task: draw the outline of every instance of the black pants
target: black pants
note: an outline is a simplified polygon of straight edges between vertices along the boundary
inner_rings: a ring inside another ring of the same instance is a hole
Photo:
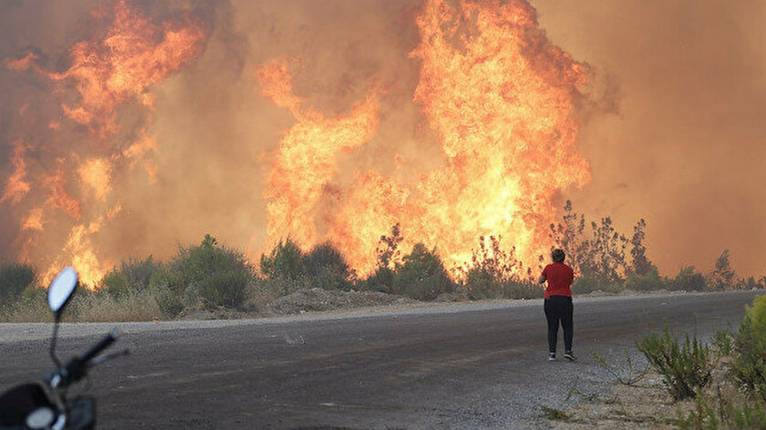
[[[544,311],[546,316],[548,327],[548,336],[549,352],[556,353],[558,328],[560,322],[563,329],[564,337],[565,351],[568,352],[572,351],[573,328],[573,305],[571,297],[559,296],[552,296],[544,301]]]

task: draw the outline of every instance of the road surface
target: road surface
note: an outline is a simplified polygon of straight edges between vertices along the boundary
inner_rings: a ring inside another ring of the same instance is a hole
[[[608,389],[604,373],[590,358],[593,351],[617,358],[643,334],[665,327],[709,337],[716,329],[736,326],[756,292],[718,294],[591,298],[575,299],[575,352],[581,359],[576,363],[546,361],[545,323],[540,300],[509,304],[459,304],[406,310],[388,314],[306,315],[297,318],[229,322],[151,323],[127,325],[121,343],[132,348],[132,356],[105,364],[92,373],[90,393],[98,396],[99,429],[227,429],[238,428],[295,429],[546,428],[539,411],[542,405],[562,408],[576,403],[581,396]],[[0,324],[0,388],[40,375],[50,367],[46,341],[39,334],[48,326]],[[92,333],[106,330],[106,325],[77,325],[65,326],[60,351],[64,358],[84,349],[97,339]]]

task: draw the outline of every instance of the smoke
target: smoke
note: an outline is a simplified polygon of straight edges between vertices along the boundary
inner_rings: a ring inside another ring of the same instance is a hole
[[[408,208],[429,214],[428,223],[447,226],[460,220],[457,212],[428,210],[434,200],[402,204],[424,194],[421,184],[429,173],[466,165],[445,155],[444,132],[450,124],[434,125],[456,98],[443,96],[442,112],[424,113],[427,102],[412,100],[421,81],[423,57],[412,57],[424,35],[415,23],[425,4],[415,0],[364,2],[347,0],[270,2],[181,0],[159,4],[147,1],[108,2],[80,1],[64,5],[6,1],[0,8],[0,92],[5,102],[0,107],[0,177],[7,196],[0,201],[0,258],[27,259],[44,268],[74,262],[91,268],[93,280],[121,259],[151,255],[161,259],[208,233],[255,256],[271,245],[269,203],[275,200],[273,160],[279,157],[286,134],[301,121],[265,93],[258,73],[267,64],[285,64],[302,111],[320,112],[328,121],[346,118],[374,95],[376,104],[375,131],[361,144],[339,145],[319,198],[306,222],[315,240],[351,241],[349,251],[368,253],[379,235]],[[758,121],[764,108],[763,51],[757,42],[762,6],[751,4],[645,2],[562,6],[535,0],[544,33],[531,22],[527,49],[541,53],[535,69],[557,93],[564,113],[540,117],[573,128],[572,134],[543,133],[569,152],[575,137],[592,170],[592,182],[578,191],[573,185],[586,183],[584,166],[573,152],[565,157],[578,173],[569,178],[522,190],[536,194],[500,224],[534,232],[516,240],[540,240],[539,226],[557,215],[553,207],[569,196],[591,216],[613,215],[626,230],[640,216],[649,221],[649,254],[669,273],[686,261],[707,269],[722,247],[731,247],[738,270],[748,273],[761,272],[754,244],[766,234],[759,221],[766,210],[758,199],[764,131]],[[62,79],[73,66],[72,48],[83,41],[102,48],[113,24],[114,7],[123,3],[155,29],[143,52],[161,54],[169,33],[189,28],[188,58],[124,64],[149,64],[154,72],[136,75],[135,86],[105,101],[89,103],[76,79]],[[592,98],[581,98],[562,70],[592,64]],[[439,231],[419,226],[425,218],[413,218],[403,233],[443,248],[456,248]],[[367,231],[344,221],[362,213],[383,217]],[[486,234],[506,234],[481,225],[462,230],[455,240]],[[525,160],[511,160],[505,173],[520,176]],[[436,203],[472,207],[464,195]],[[389,207],[371,209],[360,205],[371,200],[388,202]],[[575,106],[582,128],[569,124]],[[481,7],[500,8],[503,3],[483,2]],[[481,205],[500,204],[486,197]]]
[[[762,2],[680,1],[562,2],[533,0],[551,40],[580,60],[595,66],[597,75],[610,75],[619,89],[619,114],[594,117],[581,131],[579,142],[592,167],[592,183],[572,195],[575,205],[593,216],[612,215],[625,231],[640,217],[648,219],[648,251],[664,273],[674,274],[682,264],[693,264],[702,270],[710,270],[714,261],[724,248],[731,248],[734,264],[739,273],[761,275],[764,271],[762,244],[766,241],[766,206],[763,188],[766,175],[761,163],[766,157],[766,127],[762,121],[766,114],[766,52],[762,22],[766,17],[766,7]]]

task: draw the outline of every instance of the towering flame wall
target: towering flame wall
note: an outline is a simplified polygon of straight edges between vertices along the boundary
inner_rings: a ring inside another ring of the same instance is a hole
[[[275,8],[214,3],[201,6],[183,1],[151,6],[120,0],[93,8],[85,3],[71,19],[93,27],[69,41],[67,50],[19,49],[4,58],[0,83],[22,83],[9,92],[14,103],[3,110],[2,137],[8,154],[1,198],[10,246],[2,254],[50,268],[72,263],[81,271],[86,282],[95,283],[116,261],[133,256],[169,256],[176,244],[196,240],[208,231],[254,256],[288,235],[307,247],[329,240],[340,248],[362,274],[372,269],[378,237],[400,222],[407,247],[419,240],[437,249],[451,267],[466,262],[481,235],[499,235],[529,263],[548,248],[546,229],[557,217],[563,191],[589,182],[589,166],[577,150],[578,106],[588,85],[588,68],[551,43],[539,27],[534,9],[524,1],[467,1],[381,2],[358,14],[359,28],[315,30],[327,43],[320,52],[297,48],[313,39],[308,33],[297,42],[279,32],[284,27],[306,28],[302,20],[343,20],[343,16],[330,16],[290,13],[275,19]],[[355,44],[339,42],[366,27],[370,35]],[[393,23],[406,30],[394,34],[376,32]],[[261,37],[282,41],[271,45]],[[261,26],[249,32],[252,21]]]

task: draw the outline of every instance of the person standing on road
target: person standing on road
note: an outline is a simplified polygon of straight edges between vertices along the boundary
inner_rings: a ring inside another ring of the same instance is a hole
[[[572,352],[573,328],[573,308],[571,286],[574,279],[574,273],[572,268],[564,263],[565,257],[564,251],[560,249],[554,249],[551,255],[553,262],[545,267],[539,279],[539,283],[544,284],[547,280],[547,287],[544,293],[544,310],[548,327],[549,361],[555,361],[559,323],[563,327],[565,349],[564,358],[570,361],[576,360]]]

